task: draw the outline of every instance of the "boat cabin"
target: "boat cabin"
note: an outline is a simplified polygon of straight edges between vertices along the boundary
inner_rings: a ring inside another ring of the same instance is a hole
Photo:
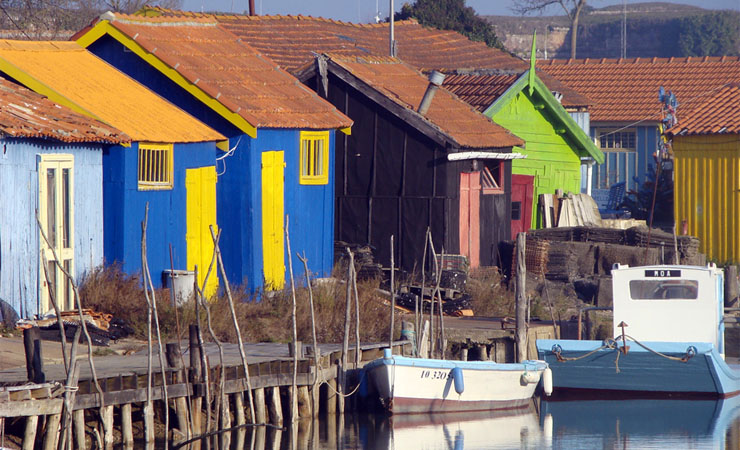
[[[724,303],[724,290],[723,271],[711,263],[705,267],[693,266],[650,266],[630,267],[626,265],[615,264],[612,269],[613,295],[613,328],[614,336],[622,336],[621,322],[626,323],[624,333],[637,341],[689,342],[710,343],[724,356],[724,324],[722,320]]]

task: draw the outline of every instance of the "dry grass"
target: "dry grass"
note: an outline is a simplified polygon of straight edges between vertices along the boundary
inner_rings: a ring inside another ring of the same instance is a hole
[[[513,316],[515,313],[515,295],[513,291],[510,291],[506,285],[504,276],[497,267],[482,267],[471,271],[468,278],[466,286],[466,291],[471,297],[472,308],[476,316],[491,317],[498,317]]]
[[[95,270],[82,281],[81,294],[84,306],[124,319],[133,327],[137,338],[146,338],[146,303],[139,277],[124,274],[117,265]],[[236,313],[244,341],[251,342],[289,342],[292,338],[292,296],[289,286],[284,290],[263,295],[259,301],[252,295],[240,288],[232,287]],[[339,342],[343,339],[344,326],[346,285],[343,280],[331,279],[313,287],[318,342]],[[376,293],[378,281],[358,282],[360,318],[360,335],[362,341],[380,342],[388,338],[389,307]],[[209,306],[214,332],[219,339],[225,342],[237,342],[226,295],[222,295],[211,299]],[[156,294],[160,324],[164,339],[176,338],[175,308],[171,306],[168,289],[160,289]],[[311,342],[311,327],[308,288],[296,288],[298,340]],[[197,322],[194,300],[178,307],[181,332],[185,334],[189,324]],[[201,309],[201,322],[205,336],[207,334],[205,314]]]

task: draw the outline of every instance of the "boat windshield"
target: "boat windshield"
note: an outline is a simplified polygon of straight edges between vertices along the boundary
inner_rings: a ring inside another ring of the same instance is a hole
[[[673,299],[692,300],[698,298],[698,280],[631,280],[629,284],[630,290],[630,297],[634,300],[669,300]]]

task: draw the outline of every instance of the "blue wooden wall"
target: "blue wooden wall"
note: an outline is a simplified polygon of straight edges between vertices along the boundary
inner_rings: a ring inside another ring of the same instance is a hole
[[[103,36],[89,47],[90,51],[227,137],[231,148],[235,148],[234,153],[217,164],[218,181],[217,188],[217,220],[222,232],[221,242],[224,261],[230,283],[245,284],[251,291],[263,285],[262,259],[261,180],[261,151],[285,150],[285,213],[290,215],[291,244],[294,250],[294,265],[302,271],[295,257],[295,251],[305,251],[310,271],[316,276],[329,276],[333,266],[333,198],[335,133],[330,132],[329,184],[322,186],[304,186],[298,184],[298,162],[299,130],[259,128],[256,139],[248,136],[130,51],[125,51],[123,45],[109,36]]]
[[[657,148],[659,134],[656,126],[648,125],[638,126],[630,128],[636,130],[636,152],[616,152],[604,151],[605,157],[605,163],[593,167],[592,191],[595,199],[601,208],[605,205],[609,188],[613,184],[624,181],[628,190],[637,190],[641,184],[645,182],[649,167],[655,168],[655,162],[653,155]],[[591,131],[592,138],[596,137],[597,129],[606,127],[592,122]],[[620,128],[614,126],[610,126],[607,128]]]
[[[39,235],[35,217],[38,206],[38,190],[37,155],[52,153],[72,154],[74,158],[74,215],[75,277],[78,281],[86,272],[103,263],[103,239],[102,146],[97,144],[83,145],[73,145],[33,139],[17,139],[7,138],[0,140],[0,299],[10,304],[21,317],[29,317],[38,313],[39,265]]]
[[[126,273],[132,274],[141,272],[141,226],[148,201],[149,207],[147,230],[147,259],[154,287],[162,287],[162,272],[171,268],[168,245],[172,244],[175,269],[186,270],[186,202],[185,169],[214,166],[217,151],[215,142],[198,143],[174,143],[174,159],[173,188],[169,190],[138,190],[137,168],[138,156],[138,143],[133,143],[130,147],[114,146],[105,150],[103,158],[103,184],[105,233],[104,246],[106,263],[119,262]]]

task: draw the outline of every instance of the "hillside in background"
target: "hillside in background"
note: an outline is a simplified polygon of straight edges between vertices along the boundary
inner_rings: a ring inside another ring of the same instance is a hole
[[[627,5],[627,57],[671,57],[740,55],[740,11],[712,11],[697,7],[671,3],[652,2]],[[568,18],[564,16],[482,16],[492,24],[506,49],[521,57],[529,58],[532,32],[537,29],[537,58],[568,58],[570,54],[570,31]],[[589,7],[582,13],[579,29],[577,58],[618,58],[621,54],[622,5],[615,5],[597,9]]]

